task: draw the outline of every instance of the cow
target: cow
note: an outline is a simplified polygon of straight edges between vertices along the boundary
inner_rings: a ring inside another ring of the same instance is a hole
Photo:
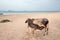
[[[27,23],[28,23],[28,28],[32,28],[32,34],[34,34],[34,32],[36,29],[41,30],[43,30],[45,27],[45,32],[47,32],[46,34],[48,34],[48,30],[48,26],[47,26],[49,22],[47,18],[41,18],[37,19],[31,18],[33,19],[29,18],[24,22]],[[45,33],[43,34],[45,37]]]

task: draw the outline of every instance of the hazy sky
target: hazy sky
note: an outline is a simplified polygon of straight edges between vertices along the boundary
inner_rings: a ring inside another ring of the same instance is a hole
[[[0,0],[0,10],[7,10],[5,11],[9,10],[20,11],[60,11],[60,0]]]

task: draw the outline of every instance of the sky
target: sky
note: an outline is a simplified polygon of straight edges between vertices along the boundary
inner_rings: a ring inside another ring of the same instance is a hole
[[[15,11],[60,11],[60,0],[0,0],[0,11],[6,11],[10,10]]]

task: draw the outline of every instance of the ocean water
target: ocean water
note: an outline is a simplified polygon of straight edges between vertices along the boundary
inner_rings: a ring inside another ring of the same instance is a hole
[[[39,14],[44,13],[56,12],[60,12],[60,11],[5,11],[1,12],[0,10],[0,15],[4,15],[13,14],[32,14],[41,13]]]

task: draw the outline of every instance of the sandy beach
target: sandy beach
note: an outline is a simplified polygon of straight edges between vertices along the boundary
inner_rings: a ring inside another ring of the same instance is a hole
[[[33,14],[35,13],[27,14],[19,14],[5,15],[0,15],[0,21],[4,19],[8,19],[12,21],[11,22],[1,23],[0,24],[0,40],[60,40],[60,17],[59,19],[60,15],[60,12],[53,12],[51,13],[42,13],[38,14],[40,13],[36,14],[38,13]],[[49,34],[45,36],[42,36],[41,30],[40,32],[35,31],[37,32],[35,32],[35,37],[32,36],[31,38],[30,36],[27,32],[27,23],[26,25],[25,20],[28,18],[47,18],[49,21]]]

